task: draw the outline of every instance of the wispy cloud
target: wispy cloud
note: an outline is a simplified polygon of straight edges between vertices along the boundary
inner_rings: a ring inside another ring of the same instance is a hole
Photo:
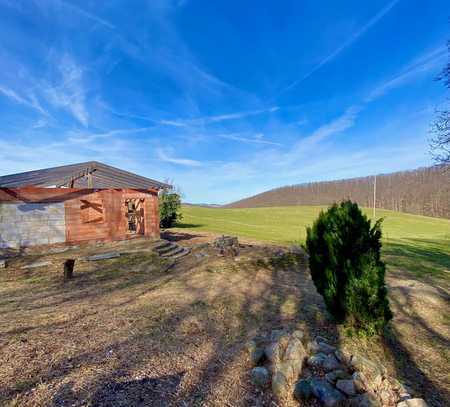
[[[258,133],[256,134],[252,137],[246,137],[241,134],[243,133],[232,133],[228,134],[218,134],[215,136],[222,138],[235,141],[253,144],[260,144],[269,145],[280,146],[283,144],[275,142],[274,142],[267,140],[264,139],[264,135],[262,133]]]
[[[165,150],[161,149],[157,149],[157,156],[160,161],[166,162],[179,165],[191,167],[199,167],[203,165],[200,161],[184,158],[174,157],[169,155]]]
[[[411,62],[397,74],[389,78],[371,90],[361,103],[353,105],[347,108],[343,114],[330,122],[320,127],[309,136],[299,142],[296,149],[304,149],[313,145],[333,135],[338,134],[354,126],[358,116],[370,103],[382,97],[394,89],[404,85],[420,74],[439,67],[448,54],[445,46],[441,46],[419,56]]]
[[[15,102],[31,108],[44,115],[48,115],[47,111],[42,107],[34,93],[29,93],[28,97],[21,96],[15,91],[9,88],[0,85],[0,92],[11,100]]]
[[[380,21],[385,15],[389,13],[394,6],[400,1],[398,0],[392,0],[368,21],[365,25],[361,27],[355,32],[345,41],[337,48],[323,59],[315,66],[303,76],[299,79],[294,81],[280,92],[280,94],[285,92],[297,86],[312,75],[322,67],[332,61],[342,53],[346,49],[354,43],[364,34],[372,27]]]
[[[121,136],[132,134],[145,132],[151,129],[150,127],[144,127],[140,128],[117,129],[101,132],[93,133],[95,132],[76,131],[72,133],[69,137],[69,141],[75,143],[80,144],[84,144],[92,142],[99,139],[104,139],[111,138],[117,136]]]
[[[112,30],[116,28],[113,24],[106,20],[71,3],[61,0],[57,0],[57,3],[61,5],[69,10],[78,14],[94,22],[104,26]]]
[[[411,80],[417,75],[442,66],[443,62],[447,56],[447,48],[443,45],[421,55],[410,63],[396,75],[388,79],[380,84],[372,90],[365,100],[368,103],[382,96],[392,89],[399,87]]]
[[[85,105],[86,93],[83,82],[83,70],[73,59],[70,55],[65,53],[59,62],[59,80],[55,83],[47,84],[42,88],[43,92],[46,96],[49,103],[56,107],[62,108],[70,112],[83,126],[87,127],[89,120],[89,114]]]
[[[281,109],[279,106],[273,106],[268,108],[255,110],[248,110],[218,115],[206,116],[189,119],[175,118],[177,119],[156,119],[152,117],[130,113],[122,113],[114,110],[104,104],[101,106],[118,116],[138,119],[151,122],[160,125],[178,127],[184,127],[197,126],[209,124],[242,119],[248,117],[273,113]]]

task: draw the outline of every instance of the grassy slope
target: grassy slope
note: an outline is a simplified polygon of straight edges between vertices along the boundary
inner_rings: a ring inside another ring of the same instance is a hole
[[[420,277],[427,275],[437,277],[449,277],[450,267],[450,220],[413,215],[384,210],[377,210],[377,217],[383,217],[384,252],[388,265],[394,268],[406,269],[415,273]],[[303,242],[306,235],[305,228],[313,222],[323,207],[317,206],[300,206],[242,209],[224,209],[183,206],[183,223],[180,227],[195,230],[236,235],[258,240],[281,244],[289,244],[295,242]],[[370,209],[364,209],[369,217],[373,213]]]

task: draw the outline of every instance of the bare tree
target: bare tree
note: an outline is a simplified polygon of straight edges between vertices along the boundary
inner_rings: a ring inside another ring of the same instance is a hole
[[[431,142],[431,148],[433,157],[438,164],[450,164],[450,111],[449,100],[448,100],[445,108],[438,111],[438,115],[432,126],[432,131],[435,135]],[[446,87],[450,90],[450,61],[449,61],[438,78],[439,80],[443,81]],[[448,41],[447,45],[450,57],[450,41]]]

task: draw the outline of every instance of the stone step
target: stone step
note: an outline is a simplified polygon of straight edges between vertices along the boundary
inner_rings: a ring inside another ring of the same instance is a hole
[[[182,248],[182,251],[175,255],[173,255],[169,258],[174,259],[178,259],[183,257],[189,254],[190,252],[190,250],[185,248]]]
[[[169,245],[165,246],[162,248],[156,250],[159,255],[164,255],[164,254],[169,252],[176,248],[180,247],[179,246],[175,244],[171,243]]]
[[[163,257],[172,257],[175,255],[176,255],[182,251],[183,251],[183,247],[181,247],[177,245],[174,246],[170,249],[172,250],[164,251],[166,252],[160,254],[162,258]]]
[[[157,251],[172,244],[170,241],[165,240],[161,240],[152,246],[152,249]]]

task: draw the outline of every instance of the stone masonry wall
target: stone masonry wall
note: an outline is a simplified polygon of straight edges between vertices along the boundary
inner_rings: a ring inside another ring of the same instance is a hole
[[[65,242],[66,238],[65,227],[65,210],[63,201],[58,203],[0,203],[0,248],[14,248],[59,243]]]

